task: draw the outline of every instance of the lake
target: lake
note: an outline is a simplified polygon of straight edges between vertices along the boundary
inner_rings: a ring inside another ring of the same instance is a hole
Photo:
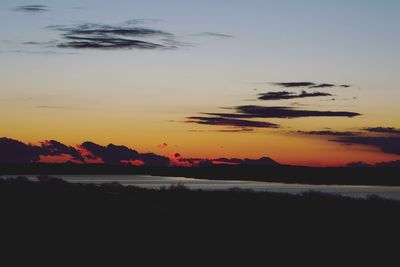
[[[177,185],[181,184],[191,189],[214,190],[227,190],[232,188],[249,189],[256,191],[262,191],[297,194],[312,190],[327,193],[339,194],[343,196],[347,196],[359,198],[363,198],[374,195],[384,198],[400,200],[400,187],[380,186],[361,186],[357,185],[353,186],[347,185],[316,185],[294,184],[275,183],[250,181],[224,180],[218,180],[198,179],[179,177],[165,177],[145,175],[54,175],[69,182],[90,183],[100,184],[102,183],[117,182],[126,186],[136,186],[145,188],[158,189],[162,187],[168,187],[172,185]],[[28,178],[35,179],[36,175],[27,175]]]

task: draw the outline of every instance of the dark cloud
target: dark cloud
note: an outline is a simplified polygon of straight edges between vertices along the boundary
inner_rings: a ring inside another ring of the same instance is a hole
[[[332,141],[340,143],[352,145],[352,144],[357,145],[363,145],[373,147],[380,149],[384,153],[400,155],[400,137],[377,137],[359,136],[356,136],[352,137],[347,137],[339,138],[334,140],[330,140]]]
[[[279,86],[288,88],[297,87],[306,87],[315,86],[316,84],[312,82],[273,82],[275,83],[271,83],[271,84]]]
[[[208,125],[232,126],[239,127],[263,128],[277,128],[280,126],[279,125],[267,122],[254,121],[248,120],[238,119],[226,118],[222,117],[224,116],[216,117],[195,116],[191,117],[188,117],[187,123],[194,123]]]
[[[380,149],[384,153],[400,155],[400,137],[387,135],[388,136],[371,136],[364,132],[339,131],[325,130],[320,131],[297,131],[293,133],[299,134],[312,135],[329,136],[333,136],[337,139],[329,139],[329,141],[340,143],[348,145],[362,145],[376,148]],[[373,132],[389,134],[393,133],[397,134],[400,133],[397,129],[390,127],[377,127],[373,128],[363,128],[362,130]]]
[[[243,106],[239,106],[234,108],[238,113],[205,113],[209,115],[218,116],[224,118],[290,118],[313,117],[353,117],[361,115],[361,114],[353,112],[341,111],[328,111],[306,110],[296,109],[292,107],[269,107],[253,105],[247,105]]]
[[[393,127],[367,127],[362,129],[369,132],[377,133],[381,133],[396,134],[400,134],[400,129],[397,129]]]
[[[300,134],[309,135],[313,135],[330,136],[356,136],[357,133],[346,131],[342,132],[338,131],[324,130],[320,130],[322,131],[297,131],[294,133]]]
[[[324,83],[304,82],[274,82],[270,84],[282,87],[289,88],[296,88],[300,87],[313,88],[323,88],[340,87],[347,88],[352,86],[350,85],[345,84],[339,85],[338,85],[330,83]]]
[[[3,137],[4,138],[0,138],[0,162],[5,163],[29,163],[37,161],[40,159],[39,156],[40,152],[38,147],[31,145],[26,144],[19,141]]]
[[[62,33],[63,40],[56,45],[57,47],[62,48],[87,49],[167,49],[176,48],[179,44],[174,38],[173,34],[158,30],[134,26],[129,23],[125,25],[121,26],[108,25],[87,23],[73,26],[50,26],[47,28],[56,30]]]
[[[92,142],[84,142],[79,146],[92,153],[91,154],[95,157],[102,159],[104,163],[113,164],[120,164],[122,160],[134,160],[139,159],[139,153],[136,151],[124,146],[118,146],[111,144],[107,146],[102,146]]]
[[[209,36],[214,37],[229,38],[233,38],[233,36],[228,34],[219,33],[215,32],[202,32],[204,33],[197,34],[195,35],[202,36]]]
[[[85,142],[80,145],[80,147],[91,153],[93,159],[97,158],[101,159],[104,163],[111,164],[116,164],[127,163],[137,161],[141,161],[144,165],[149,166],[169,166],[169,159],[166,157],[158,155],[152,153],[148,153],[142,154],[136,151],[125,146],[121,146],[112,144],[106,146],[102,146],[92,142]]]
[[[76,147],[68,146],[57,141],[53,140],[44,141],[37,145],[28,144],[15,140],[7,138],[0,138],[0,163],[23,163],[46,162],[53,162],[52,159],[58,162],[66,162],[70,161],[78,163],[88,163],[125,164],[152,166],[160,167],[165,166],[203,166],[227,164],[232,165],[277,165],[278,163],[270,158],[264,157],[258,159],[220,158],[213,159],[195,158],[184,158],[177,152],[169,158],[152,153],[140,153],[125,146],[115,145],[111,144],[104,146],[91,142],[85,142]]]
[[[247,115],[251,117],[270,118],[287,118],[310,117],[352,117],[360,115],[359,113],[343,111],[327,111],[307,110],[303,110],[297,109],[290,107],[269,107],[250,105],[240,106],[235,109],[240,113]]]
[[[227,110],[233,110],[233,112],[218,112],[214,113],[206,112],[200,113],[206,116],[196,116],[188,117],[186,122],[209,125],[215,125],[230,126],[249,129],[256,128],[277,128],[281,126],[273,123],[260,121],[254,121],[250,119],[263,118],[267,119],[274,118],[283,118],[287,119],[292,118],[317,117],[349,117],[349,118],[361,115],[360,113],[345,111],[336,111],[316,110],[300,109],[295,107],[285,106],[274,106],[270,107],[255,105],[243,105],[230,108],[223,108]],[[276,100],[295,99],[312,97],[331,96],[333,94],[322,92],[311,92],[309,93],[303,90],[301,93],[297,93],[286,91],[270,92],[259,94],[258,100]],[[333,84],[316,84],[312,82],[289,82],[285,83],[274,83],[274,84],[285,87],[308,87],[306,88],[316,87],[320,88],[334,86]],[[219,130],[225,132],[238,132],[241,130],[237,129],[232,130],[228,129],[226,130]],[[326,132],[319,132],[320,135],[328,133]],[[331,135],[335,135],[335,133],[331,133]],[[312,133],[317,135],[317,132]]]
[[[171,34],[163,31],[145,28],[138,27],[124,26],[117,26],[98,24],[86,23],[88,24],[82,24],[71,27],[65,26],[49,26],[50,29],[58,30],[64,32],[67,36],[72,35],[91,36],[95,36],[114,35],[135,37],[142,36],[171,36]]]
[[[40,155],[49,156],[54,156],[69,155],[75,160],[79,161],[83,161],[83,158],[78,150],[71,146],[67,146],[57,141],[53,140],[49,140],[41,142],[41,147],[37,149],[40,153]]]
[[[315,92],[309,93],[305,91],[303,91],[299,94],[291,92],[285,91],[281,91],[277,92],[271,92],[259,94],[259,95],[258,99],[263,100],[279,100],[292,99],[299,98],[316,97],[327,96],[331,96],[333,95],[329,93],[319,92]]]
[[[103,37],[89,37],[69,36],[65,36],[66,39],[74,40],[75,41],[70,41],[58,44],[57,46],[60,48],[68,48],[83,49],[87,48],[92,49],[118,49],[127,48],[148,49],[152,49],[167,48],[164,46],[159,44],[137,40],[133,40],[121,38],[111,38],[107,36]]]
[[[169,166],[170,162],[169,158],[152,153],[146,153],[144,154],[140,154],[140,156],[139,160],[142,160],[146,166],[157,166],[159,167],[164,166]]]
[[[61,159],[65,159],[65,161],[71,161],[79,163],[92,162],[101,162],[109,164],[133,164],[140,163],[147,166],[169,166],[169,159],[163,156],[151,153],[140,153],[125,146],[121,146],[110,144],[106,146],[102,146],[92,142],[85,142],[77,147],[68,146],[57,141],[53,140],[46,140],[37,145],[26,144],[19,141],[7,138],[0,138],[0,163],[26,163],[39,162],[45,159],[49,162],[55,157],[61,156]]]
[[[13,9],[16,11],[20,11],[30,13],[39,13],[43,12],[48,11],[48,7],[44,5],[22,5],[24,6],[19,6]]]

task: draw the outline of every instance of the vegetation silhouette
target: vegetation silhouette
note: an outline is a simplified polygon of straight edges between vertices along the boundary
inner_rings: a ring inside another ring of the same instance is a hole
[[[129,263],[150,266],[157,264],[167,265],[171,264],[188,266],[241,264],[245,266],[252,266],[256,263],[277,266],[398,266],[398,242],[400,238],[400,202],[371,197],[363,200],[309,192],[299,195],[271,193],[257,193],[246,190],[214,191],[189,190],[182,185],[156,190],[122,186],[116,183],[98,185],[90,184],[73,184],[47,176],[41,176],[38,183],[22,177],[14,179],[0,179],[0,191],[2,238],[4,259],[14,251],[20,256],[12,259],[17,264],[26,260],[32,265],[37,262],[44,262],[80,265],[89,264],[125,265]]]

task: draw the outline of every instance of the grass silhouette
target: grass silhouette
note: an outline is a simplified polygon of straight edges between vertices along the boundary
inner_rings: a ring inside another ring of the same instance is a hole
[[[21,176],[15,179],[0,179],[1,226],[3,230],[2,241],[6,248],[4,255],[9,251],[18,252],[19,257],[13,258],[14,262],[22,260],[59,263],[80,264],[145,264],[140,266],[183,264],[187,266],[240,264],[252,267],[257,261],[269,266],[380,266],[396,266],[399,262],[397,251],[400,234],[400,202],[371,197],[366,199],[355,199],[313,192],[295,195],[277,193],[253,192],[249,190],[210,191],[190,190],[181,185],[155,190],[120,185],[116,183],[98,185],[68,183],[60,179],[41,175],[38,183]]]

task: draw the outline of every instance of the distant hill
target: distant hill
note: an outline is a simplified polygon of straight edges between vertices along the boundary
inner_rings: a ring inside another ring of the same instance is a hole
[[[139,166],[115,164],[78,164],[74,163],[52,164],[38,163],[16,164],[0,164],[0,175],[45,174],[132,174],[184,177],[217,180],[244,180],[285,183],[314,184],[332,184],[355,185],[379,185],[400,186],[400,167],[338,167],[320,168],[280,165],[273,162],[270,164],[255,164],[255,162],[247,162],[249,163],[238,165],[208,165],[197,167],[183,167],[179,166],[165,167],[157,167]],[[270,163],[269,159],[262,160]]]

